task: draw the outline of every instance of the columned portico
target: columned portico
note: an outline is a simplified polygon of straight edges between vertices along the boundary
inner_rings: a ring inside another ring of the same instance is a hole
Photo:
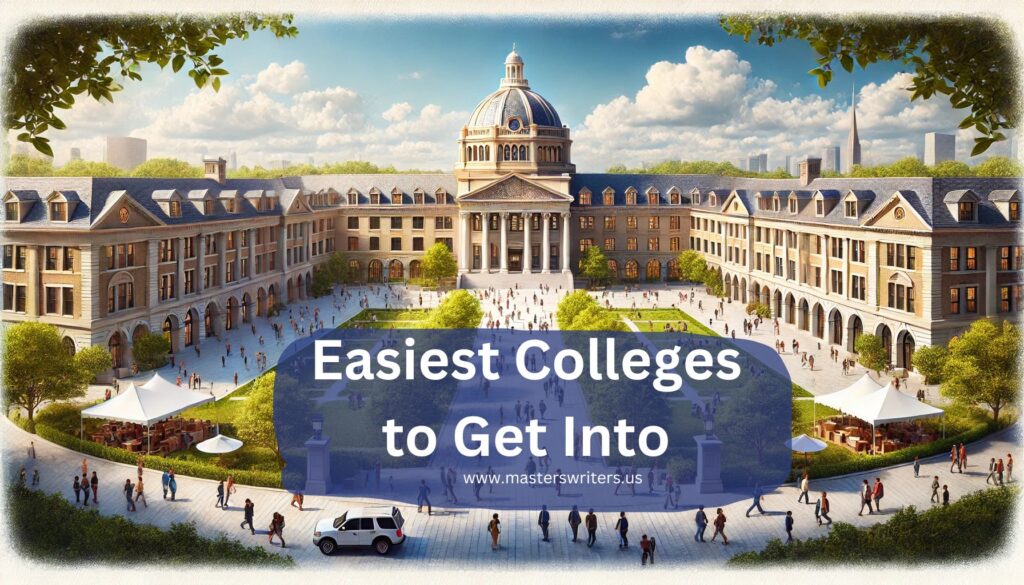
[[[559,257],[561,261],[562,269],[562,273],[570,273],[570,267],[569,253],[570,245],[570,215],[568,211],[562,213],[562,244]]]
[[[530,233],[532,218],[534,214],[531,210],[523,214],[522,219],[523,232],[522,273],[527,274],[532,273],[532,246]]]
[[[504,274],[508,272],[508,233],[507,235],[509,215],[507,211],[499,213],[500,229],[499,262],[499,273]]]
[[[547,212],[542,214],[542,237],[541,260],[541,272],[545,274],[550,273],[550,220],[551,214]]]
[[[491,258],[490,249],[490,238],[489,234],[490,214],[488,213],[481,214],[482,230],[481,259],[481,270],[485,273],[490,273],[490,262]]]

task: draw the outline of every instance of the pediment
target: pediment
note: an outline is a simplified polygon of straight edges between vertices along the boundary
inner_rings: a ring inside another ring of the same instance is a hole
[[[493,201],[510,202],[572,202],[572,197],[549,188],[543,185],[529,181],[518,175],[512,174],[468,193],[459,198],[460,202],[467,201],[476,202]]]

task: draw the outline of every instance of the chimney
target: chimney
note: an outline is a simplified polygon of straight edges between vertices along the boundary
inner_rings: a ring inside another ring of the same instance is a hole
[[[211,157],[213,158],[203,157],[204,169],[204,176],[205,178],[214,180],[223,185],[226,179],[226,160],[219,157]]]
[[[800,162],[800,182],[801,186],[806,186],[816,179],[821,177],[821,158],[809,157],[805,160]]]

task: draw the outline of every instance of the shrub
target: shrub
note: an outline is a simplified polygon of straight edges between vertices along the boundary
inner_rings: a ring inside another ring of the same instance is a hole
[[[171,348],[170,343],[161,333],[149,333],[139,337],[134,340],[132,350],[134,360],[140,371],[150,370],[162,367],[168,363],[168,354]]]
[[[746,313],[749,315],[755,315],[763,319],[771,319],[771,310],[769,306],[758,301],[754,301],[747,304],[746,309]]]
[[[214,539],[199,534],[194,523],[173,523],[167,531],[153,526],[133,523],[120,516],[103,516],[97,511],[77,507],[58,494],[47,495],[18,485],[8,492],[8,515],[15,545],[24,556],[65,565],[69,563],[130,563],[134,566],[141,563],[170,563],[194,566],[198,564],[279,566],[293,566],[292,557],[277,555],[258,546],[246,546],[222,533]]]
[[[267,317],[273,317],[279,315],[283,310],[287,308],[286,304],[281,302],[277,302],[267,308]]]
[[[855,344],[855,350],[858,354],[860,363],[865,367],[876,372],[876,375],[888,366],[888,356],[882,343],[881,338],[875,335],[865,333],[858,337]]]
[[[678,483],[687,483],[693,480],[695,476],[695,466],[693,461],[677,456],[670,458],[666,469],[668,476]]]

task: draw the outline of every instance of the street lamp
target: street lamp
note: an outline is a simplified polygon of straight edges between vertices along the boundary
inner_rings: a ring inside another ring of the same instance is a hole
[[[709,439],[713,437],[714,422],[713,417],[709,412],[704,418],[704,422],[705,438]]]
[[[322,414],[314,414],[311,418],[312,428],[313,426],[314,438],[316,440],[322,440],[323,423],[324,421]]]

